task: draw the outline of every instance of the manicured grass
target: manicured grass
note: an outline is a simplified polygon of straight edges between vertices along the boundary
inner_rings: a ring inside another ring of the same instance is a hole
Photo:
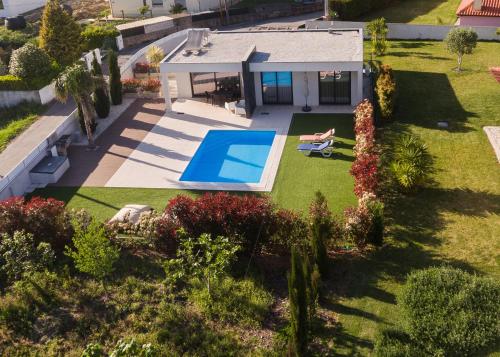
[[[500,258],[500,170],[494,153],[482,129],[486,125],[500,125],[500,113],[499,106],[500,86],[488,72],[488,67],[499,64],[500,43],[480,43],[474,54],[465,58],[464,72],[458,74],[452,70],[456,66],[455,58],[449,55],[441,42],[391,42],[389,52],[380,60],[394,68],[399,90],[398,106],[394,121],[384,128],[385,141],[396,134],[407,132],[418,134],[426,142],[435,161],[434,184],[413,194],[389,198],[387,203],[388,233],[387,245],[367,256],[354,259],[341,258],[335,262],[336,276],[328,285],[332,287],[330,302],[333,310],[339,313],[339,323],[333,337],[338,355],[370,355],[377,332],[381,327],[397,325],[399,313],[395,304],[397,294],[409,271],[433,265],[449,264],[498,279]],[[439,119],[451,122],[448,130],[438,129],[436,123]]]
[[[325,194],[329,201],[331,209],[336,213],[340,213],[348,206],[355,205],[356,201],[353,191],[354,181],[348,172],[354,159],[352,148],[354,144],[353,121],[352,115],[296,114],[291,125],[284,152],[282,156],[276,180],[272,193],[273,200],[283,207],[301,210],[305,211],[313,198],[315,190],[320,190]],[[331,128],[335,128],[336,136],[334,155],[328,159],[318,156],[307,157],[297,152],[296,148],[299,143],[299,136],[305,134],[312,134],[318,132],[324,132]]]
[[[370,20],[375,18],[384,17],[389,22],[408,23],[417,24],[450,25],[455,23],[456,19],[456,12],[461,0],[396,0],[392,5],[379,11],[373,12],[362,18],[362,20]]]
[[[35,121],[38,119],[38,115],[43,111],[44,107],[40,105],[24,103],[15,107],[6,109],[0,109],[0,153],[7,147],[8,143],[30,126]]]
[[[353,160],[352,148],[354,144],[354,138],[351,115],[312,115],[298,114],[293,120],[271,196],[274,202],[283,207],[306,211],[315,191],[319,189],[329,198],[332,210],[337,213],[341,213],[347,206],[355,204],[355,197],[353,193],[353,181],[348,172]],[[79,209],[84,208],[102,220],[112,217],[116,211],[127,204],[134,203],[147,204],[158,210],[162,210],[169,199],[181,193],[192,195],[199,195],[202,191],[188,191],[164,189],[122,188],[106,188],[84,187],[76,188],[50,187],[45,189],[35,191],[33,195],[40,195],[46,197],[53,197],[67,202],[69,208]],[[296,150],[300,135],[326,131],[332,127],[336,129],[335,155],[328,159],[317,156],[307,157],[301,154]]]

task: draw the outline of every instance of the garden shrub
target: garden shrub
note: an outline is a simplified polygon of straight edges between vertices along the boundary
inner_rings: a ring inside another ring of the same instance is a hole
[[[111,101],[113,105],[117,105],[121,104],[123,100],[122,95],[122,91],[121,74],[120,69],[118,63],[118,59],[116,51],[110,51],[108,58],[109,62],[108,64],[109,68],[109,73],[110,95]]]
[[[350,174],[354,177],[355,185],[354,191],[357,197],[361,197],[365,193],[369,193],[376,194],[379,185],[378,168],[380,159],[378,154],[359,154],[356,158],[350,170]]]
[[[103,76],[102,68],[97,59],[95,52],[93,57],[91,73],[97,80],[97,84],[93,94],[94,106],[96,112],[99,118],[107,118],[110,112],[110,108],[111,104],[108,95],[107,87],[107,83]]]
[[[348,237],[353,241],[358,248],[362,248],[367,244],[381,245],[383,243],[384,225],[383,211],[384,207],[383,203],[377,199],[375,195],[366,192],[358,201],[358,206],[354,208],[347,208],[345,211],[345,226],[344,231]]]
[[[252,280],[248,279],[238,281],[230,277],[224,277],[218,284],[214,285],[210,297],[204,285],[198,281],[193,282],[193,288],[189,294],[189,299],[207,316],[213,319],[240,325],[247,327],[257,328],[261,326],[267,315],[273,302],[272,295]]]
[[[141,82],[141,87],[143,91],[154,92],[159,92],[159,91],[161,87],[161,81],[155,78],[149,78],[146,80]]]
[[[71,217],[64,207],[64,202],[55,200],[51,198],[45,199],[38,197],[34,197],[28,200],[22,197],[14,197],[0,202],[0,231],[12,236],[17,231],[24,231],[33,235],[34,243],[37,247],[42,242],[48,242],[57,255],[62,253],[66,245],[71,245],[71,238],[73,234],[73,228],[71,224]]]
[[[426,145],[420,138],[414,135],[402,135],[396,142],[393,149],[392,160],[390,168],[395,179],[401,188],[408,191],[422,185],[428,180],[429,176],[432,172],[433,161]]]
[[[472,275],[461,270],[448,267],[435,267],[411,273],[398,299],[398,304],[401,308],[406,322],[406,330],[413,341],[420,349],[432,355],[449,356],[476,356],[481,350],[493,347],[499,342],[500,290],[500,284],[490,279]]]
[[[14,281],[19,279],[26,273],[44,270],[52,265],[54,258],[54,254],[49,244],[45,242],[42,242],[36,246],[32,234],[17,231],[12,235],[2,234],[0,240],[0,272],[4,273],[10,281]]]
[[[376,82],[376,87],[375,89],[378,101],[380,112],[383,118],[387,120],[391,119],[393,115],[395,105],[396,93],[396,83],[394,77],[393,72],[391,67],[387,65],[381,65],[379,75]]]
[[[14,51],[13,52],[10,60],[9,69],[11,75],[18,77],[24,80],[29,81],[39,78],[46,78],[51,72],[51,62],[49,57],[43,49],[37,47],[31,43],[27,43],[22,47]]]
[[[387,44],[386,39],[388,32],[388,27],[385,18],[381,17],[373,20],[368,23],[366,27],[366,32],[370,35],[372,46],[372,56],[375,55],[380,56],[384,54],[387,48]]]
[[[0,57],[0,77],[7,75],[9,71],[8,66],[4,63],[2,59]]]
[[[133,93],[137,92],[137,89],[141,87],[141,80],[137,79],[126,79],[122,80],[122,86],[124,93]]]
[[[325,196],[318,190],[315,194],[315,198],[312,202],[309,208],[310,234],[310,246],[313,260],[312,265],[316,265],[322,277],[326,278],[328,274],[328,260],[327,249],[328,241],[332,238],[333,228],[333,219]]]
[[[24,31],[17,31],[9,30],[2,26],[0,29],[0,47],[5,49],[12,48],[16,49],[21,47],[33,39],[33,35]]]
[[[30,85],[25,81],[18,77],[11,75],[4,75],[0,76],[0,90],[9,91],[15,91],[30,90]]]
[[[274,223],[272,226],[270,238],[265,247],[266,251],[280,255],[288,255],[292,246],[300,246],[305,248],[308,243],[307,239],[309,230],[307,221],[302,216],[302,215],[292,210],[282,209],[278,209],[274,214]]]
[[[88,51],[93,50],[99,48],[103,48],[106,39],[112,39],[114,42],[116,37],[120,35],[120,34],[116,27],[110,24],[100,24],[96,25],[87,25],[81,33],[83,50]]]
[[[176,226],[184,228],[189,236],[197,237],[204,233],[208,233],[214,236],[226,236],[242,247],[243,251],[248,253],[252,251],[257,242],[257,252],[269,239],[270,228],[273,223],[273,205],[268,197],[260,197],[249,195],[234,195],[224,192],[220,192],[215,194],[207,193],[197,198],[180,195],[170,200],[165,210],[165,218],[174,221]],[[255,241],[260,234],[259,242]]]
[[[134,67],[134,73],[142,74],[146,74],[149,73],[150,65],[146,62],[137,62]]]

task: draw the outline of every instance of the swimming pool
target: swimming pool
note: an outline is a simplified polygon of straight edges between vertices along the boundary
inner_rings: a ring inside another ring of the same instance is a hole
[[[210,130],[205,137],[203,141],[181,177],[179,181],[208,182],[241,183],[259,183],[271,149],[276,133],[275,131],[228,130]]]

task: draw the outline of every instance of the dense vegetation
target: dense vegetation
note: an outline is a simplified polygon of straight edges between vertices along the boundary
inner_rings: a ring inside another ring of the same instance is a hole
[[[39,114],[44,110],[44,106],[23,102],[17,106],[6,109],[0,109],[0,152],[6,148],[9,142],[32,124],[37,119]]]

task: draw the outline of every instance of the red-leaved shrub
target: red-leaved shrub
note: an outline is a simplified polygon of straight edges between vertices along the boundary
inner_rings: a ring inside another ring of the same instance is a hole
[[[160,90],[161,84],[160,80],[155,78],[149,78],[141,82],[140,87],[141,85],[142,90],[150,92],[157,92]]]
[[[16,231],[23,231],[33,234],[35,243],[46,242],[50,244],[53,250],[57,253],[62,253],[64,249],[65,245],[71,244],[71,238],[73,234],[73,229],[71,223],[71,217],[64,207],[64,202],[50,198],[46,199],[35,197],[28,201],[21,197],[14,197],[0,202],[0,233],[12,234]]]
[[[135,65],[134,69],[134,73],[139,73],[144,74],[149,72],[150,65],[148,63],[144,62],[137,62]]]
[[[350,170],[351,175],[354,177],[355,183],[354,191],[357,197],[360,198],[362,197],[364,193],[376,194],[379,180],[378,176],[379,154],[362,154],[357,156]]]
[[[274,208],[270,200],[266,197],[260,197],[248,195],[241,196],[222,192],[216,194],[207,193],[197,198],[192,198],[180,195],[170,200],[165,210],[164,219],[173,227],[182,227],[190,236],[197,237],[204,233],[209,233],[214,236],[222,235],[231,239],[242,246],[243,251],[251,252],[259,235],[257,250],[268,241],[274,216]]]

